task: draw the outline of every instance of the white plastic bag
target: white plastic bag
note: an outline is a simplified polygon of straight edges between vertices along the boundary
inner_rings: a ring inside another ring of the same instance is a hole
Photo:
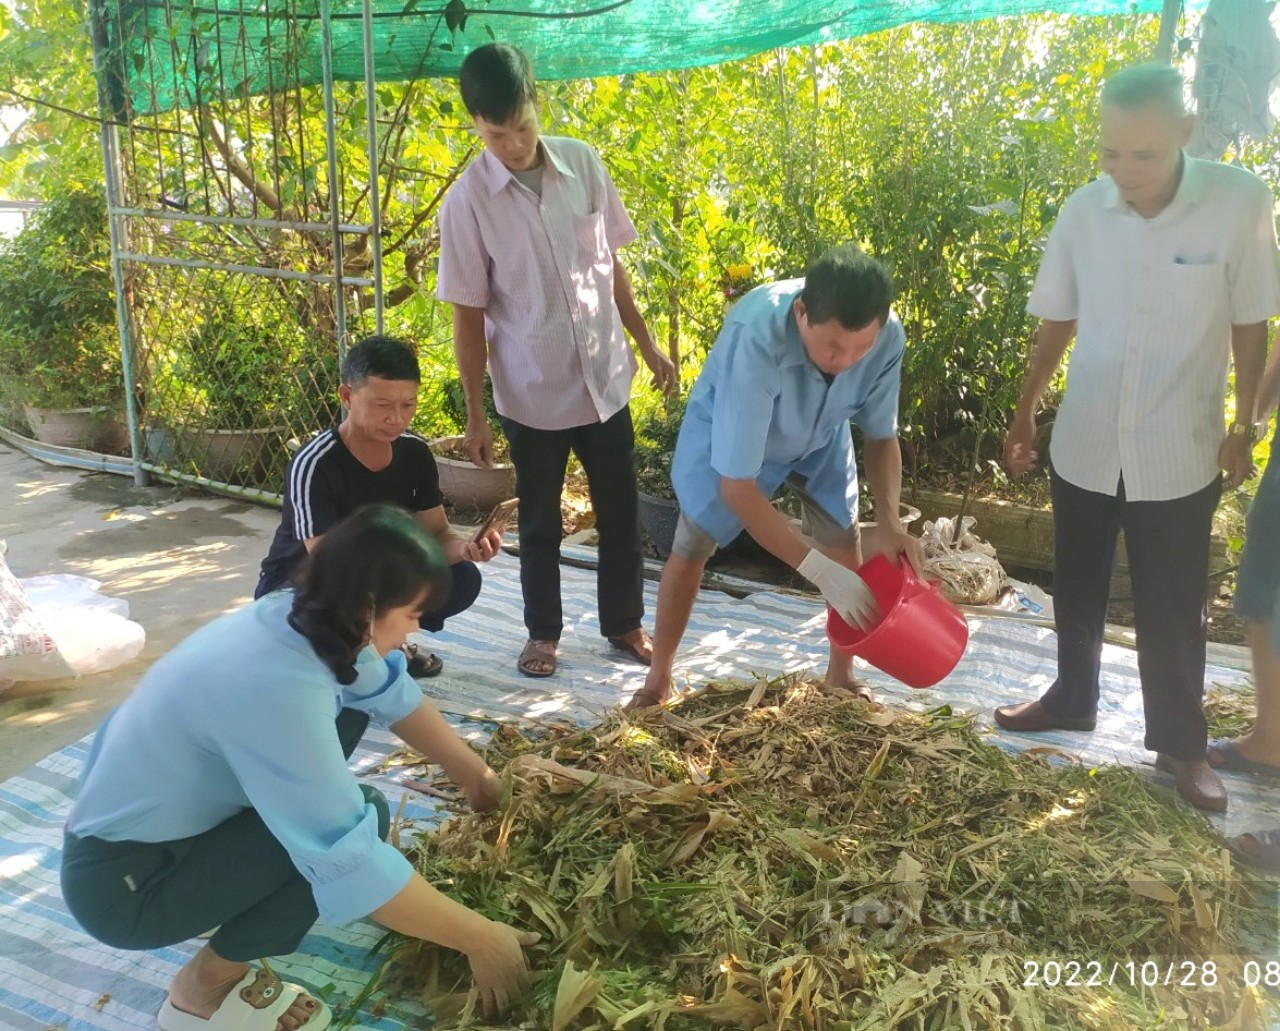
[[[1034,585],[1010,579],[1006,590],[1002,591],[996,607],[1006,611],[1034,616],[1048,620],[1053,620],[1053,600],[1045,591]]]
[[[990,605],[995,601],[1006,579],[993,547],[973,534],[974,518],[967,516],[963,520],[959,541],[953,543],[954,521],[945,516],[934,522],[925,522],[922,529],[922,545],[925,555],[924,568],[927,575],[937,578],[942,595],[957,604]]]
[[[0,549],[0,673],[11,660],[23,657],[42,659],[57,655],[57,649],[53,641],[37,618],[21,585],[8,568]]]
[[[128,603],[98,594],[99,582],[83,577],[58,574],[18,580],[9,569],[0,552],[0,689],[16,681],[44,680],[92,674],[112,669],[138,656],[146,642],[143,626],[128,619]]]

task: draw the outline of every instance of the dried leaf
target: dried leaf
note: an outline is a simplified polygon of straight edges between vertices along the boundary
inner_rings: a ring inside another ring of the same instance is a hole
[[[713,1024],[725,1025],[736,1028],[752,1028],[767,1023],[769,1019],[768,1009],[759,1001],[752,999],[729,986],[716,1001],[709,1003],[699,1003],[679,1008],[682,1015],[696,1016]]]
[[[779,833],[778,837],[799,851],[818,860],[835,865],[841,865],[843,861],[841,856],[835,849],[818,839],[796,828],[788,828]]]
[[[615,900],[618,905],[625,905],[631,902],[633,895],[633,881],[635,861],[635,848],[631,843],[627,843],[619,850],[614,862],[614,892]]]
[[[1160,902],[1172,904],[1177,903],[1179,898],[1178,893],[1159,880],[1136,878],[1130,878],[1127,882],[1130,889],[1137,894]]]
[[[774,749],[774,744],[770,741],[766,741],[759,750],[755,759],[751,764],[751,768],[756,771],[763,769],[773,755]]]
[[[869,763],[863,776],[864,784],[874,780],[883,766],[888,754],[890,745],[890,739],[886,738],[881,743],[875,754]]]
[[[1192,899],[1194,913],[1197,926],[1203,930],[1209,930],[1216,929],[1216,921],[1209,905],[1199,887],[1193,882],[1189,882],[1187,886]]]
[[[562,1031],[592,1003],[598,995],[604,982],[594,974],[594,966],[590,972],[577,969],[572,961],[566,961],[557,987],[552,1018],[552,1031]]]
[[[699,817],[677,844],[667,861],[671,865],[679,865],[695,854],[706,836],[713,832],[735,826],[739,822],[727,813],[719,810],[712,810]]]
[[[572,792],[581,787],[587,787],[612,794],[625,795],[646,795],[655,793],[655,787],[648,782],[599,773],[567,766],[527,753],[516,758],[511,765],[513,773],[530,778],[537,777],[544,780],[552,789]]]
[[[1020,754],[1025,757],[1051,757],[1060,758],[1078,764],[1084,762],[1080,756],[1052,746],[1035,746],[1023,749]]]

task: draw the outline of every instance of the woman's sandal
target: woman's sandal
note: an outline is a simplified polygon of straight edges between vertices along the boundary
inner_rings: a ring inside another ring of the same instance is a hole
[[[1242,862],[1254,868],[1276,874],[1280,874],[1280,829],[1270,829],[1251,832],[1227,839],[1227,844],[1232,853]]]
[[[251,968],[229,994],[213,1015],[206,1019],[178,1010],[167,997],[157,1017],[159,1031],[275,1031],[280,1017],[302,996],[314,1002],[314,1008],[298,1031],[322,1031],[329,1026],[332,1016],[330,1009],[301,986],[284,981],[262,969]]]
[[[437,676],[443,670],[443,661],[433,653],[422,651],[417,644],[406,643],[403,647],[407,660],[406,668],[410,677],[414,679],[423,679]]]
[[[1206,749],[1206,761],[1214,770],[1230,772],[1245,773],[1280,780],[1280,766],[1268,763],[1252,761],[1246,758],[1231,738],[1209,740]]]
[[[557,666],[557,650],[558,642],[529,639],[523,649],[517,663],[518,672],[530,677],[545,678],[555,674]]]

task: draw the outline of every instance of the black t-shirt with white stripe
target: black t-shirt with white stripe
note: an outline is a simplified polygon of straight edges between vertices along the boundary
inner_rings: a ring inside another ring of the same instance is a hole
[[[306,553],[305,540],[321,535],[347,515],[365,504],[382,501],[393,502],[413,512],[435,508],[443,503],[436,463],[425,439],[411,433],[404,433],[392,443],[392,460],[385,469],[375,472],[363,465],[348,449],[335,429],[328,430],[311,439],[292,459],[287,469],[282,519],[262,567],[256,597],[283,586]]]

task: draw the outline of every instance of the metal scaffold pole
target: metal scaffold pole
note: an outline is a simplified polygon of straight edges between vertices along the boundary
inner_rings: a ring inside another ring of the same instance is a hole
[[[122,186],[123,179],[117,122],[118,118],[108,87],[108,63],[109,44],[103,3],[95,0],[90,5],[90,23],[95,77],[101,120],[101,133],[112,270],[126,412],[135,485],[146,486],[151,480],[143,464],[143,453],[137,406],[137,383],[134,373],[135,348],[122,259],[126,247],[124,222],[116,210],[124,206]]]
[[[320,0],[319,5],[322,33],[322,83],[325,125],[329,209],[332,240],[335,337],[340,359],[346,352],[346,318],[343,276],[343,252],[336,138],[336,123],[332,56],[333,44],[331,12],[329,0]]]
[[[377,102],[373,26],[372,0],[362,0],[364,65],[366,100],[366,136],[369,170],[370,231],[375,315],[375,333],[384,333],[384,298],[381,229],[381,207],[377,123]]]

